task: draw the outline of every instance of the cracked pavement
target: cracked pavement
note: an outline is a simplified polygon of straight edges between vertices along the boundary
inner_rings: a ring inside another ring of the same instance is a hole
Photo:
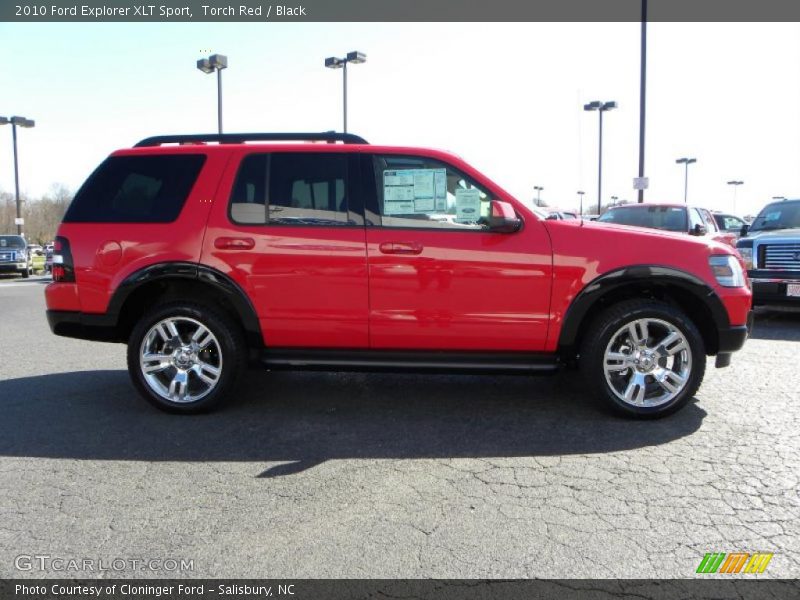
[[[103,573],[16,571],[13,558],[21,554],[44,554],[67,558],[182,558],[194,560],[194,571],[114,572],[114,576],[160,577],[381,578],[691,578],[705,552],[774,552],[764,578],[797,578],[800,574],[800,373],[800,312],[758,312],[754,334],[727,370],[710,367],[695,401],[678,414],[657,422],[626,421],[599,411],[572,371],[553,377],[250,372],[238,398],[213,415],[185,417],[162,414],[137,397],[126,375],[124,346],[52,337],[45,321],[42,283],[0,281],[0,577],[99,576]]]

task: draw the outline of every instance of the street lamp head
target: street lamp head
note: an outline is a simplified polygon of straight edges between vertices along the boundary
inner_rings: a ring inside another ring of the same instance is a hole
[[[10,123],[19,127],[29,128],[34,126],[35,122],[24,117],[20,116],[12,116],[9,121]]]
[[[366,54],[357,51],[353,51],[348,53],[346,57],[346,61],[350,63],[358,64],[366,62]]]
[[[692,164],[696,162],[698,160],[695,158],[684,158],[686,157],[675,160],[677,164]]]
[[[213,72],[214,68],[212,67],[208,58],[204,58],[197,61],[197,68],[203,72],[209,74]]]
[[[617,108],[618,105],[616,101],[610,101],[603,103],[601,107],[600,108],[601,111],[606,111],[611,110]]]
[[[601,109],[602,105],[602,102],[598,101],[593,101],[584,105],[584,110],[587,111],[592,111]]]
[[[345,62],[341,59],[336,57],[329,57],[325,59],[325,67],[334,69],[338,69],[343,67]]]
[[[586,193],[583,191],[578,191],[577,194],[582,196],[583,195]]]
[[[732,181],[728,181],[727,184],[736,186],[740,185],[744,183],[743,181],[733,180]]]
[[[0,117],[0,125],[5,125],[9,123],[9,119],[6,117]]]
[[[211,67],[220,70],[224,69],[228,67],[228,61],[227,56],[219,54],[214,54],[209,57],[209,62]]]

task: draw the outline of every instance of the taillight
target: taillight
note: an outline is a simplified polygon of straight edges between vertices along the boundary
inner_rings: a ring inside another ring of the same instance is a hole
[[[74,282],[75,280],[73,260],[68,240],[64,237],[58,236],[54,240],[52,273],[54,282]]]

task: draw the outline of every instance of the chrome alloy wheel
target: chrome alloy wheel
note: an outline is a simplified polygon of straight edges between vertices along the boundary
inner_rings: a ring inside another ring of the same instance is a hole
[[[613,393],[622,401],[634,407],[653,407],[660,406],[672,400],[686,387],[690,379],[692,364],[692,353],[686,335],[674,325],[664,320],[645,318],[632,321],[619,329],[612,337],[604,352],[603,365],[606,380]]]
[[[222,354],[219,342],[212,332],[199,321],[186,317],[170,317],[159,321],[150,328],[144,337],[140,347],[139,358],[140,369],[144,379],[152,391],[168,401],[185,404],[200,400],[214,390],[220,379],[222,371]]]

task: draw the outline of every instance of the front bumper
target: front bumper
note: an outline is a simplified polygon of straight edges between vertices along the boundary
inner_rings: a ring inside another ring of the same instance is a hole
[[[739,326],[731,326],[719,330],[718,340],[719,344],[718,352],[716,356],[715,365],[718,368],[726,367],[730,365],[732,353],[742,348],[752,329],[754,317],[753,310],[748,312],[746,324]]]
[[[4,263],[0,263],[0,272],[24,271],[27,267],[27,262],[14,263],[10,263],[6,262]]]
[[[795,284],[800,285],[800,273],[794,272],[751,270],[748,275],[752,283],[753,293],[753,301],[754,305],[763,305],[767,304],[776,305],[800,305],[800,297],[787,295],[787,288],[788,284]]]

